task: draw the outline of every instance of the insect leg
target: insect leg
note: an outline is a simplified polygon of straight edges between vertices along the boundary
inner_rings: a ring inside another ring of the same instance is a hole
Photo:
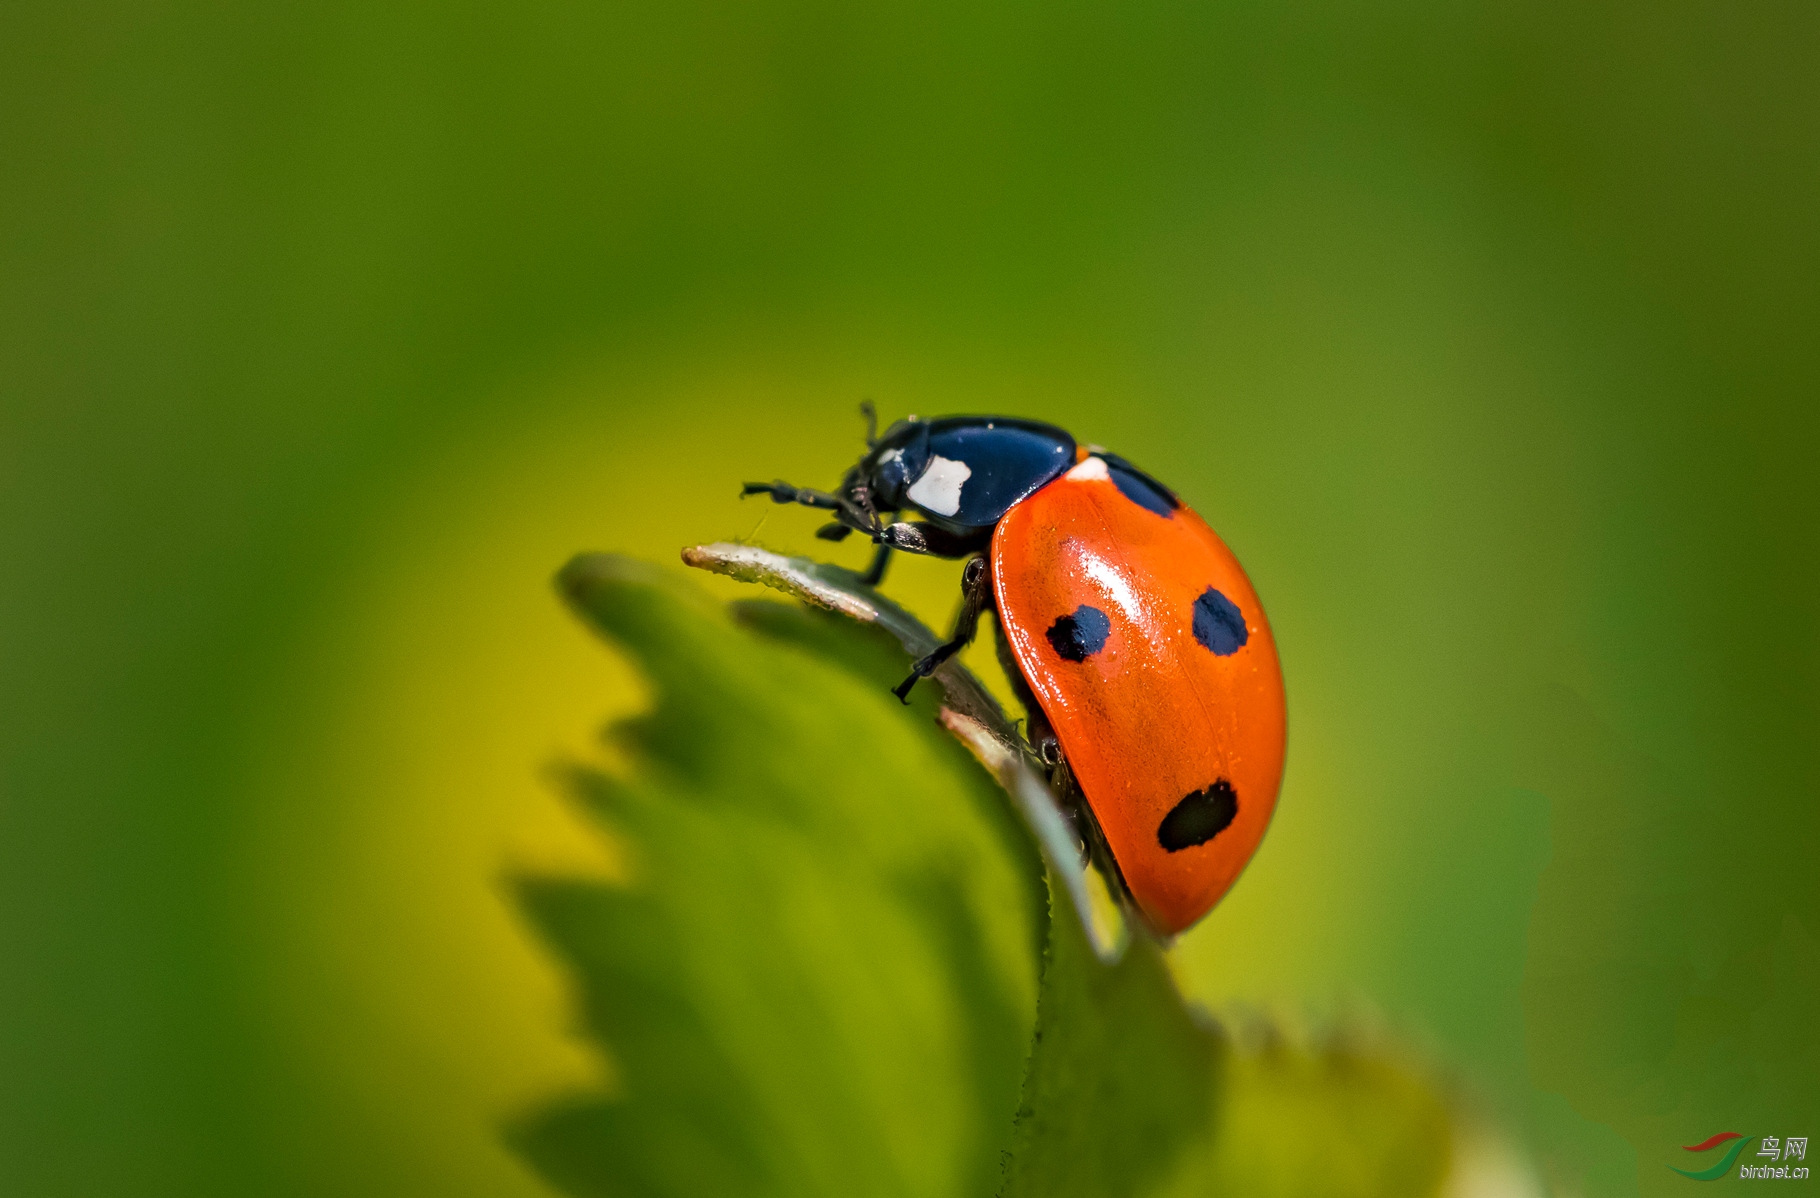
[[[742,497],[758,494],[767,494],[778,504],[797,503],[814,508],[839,511],[843,508],[843,500],[832,494],[805,488],[799,488],[781,480],[768,483],[744,483],[741,493]]]
[[[891,523],[881,527],[874,539],[895,549],[947,558],[963,558],[986,549],[990,540],[990,528],[959,533],[951,532],[929,523],[913,521]]]
[[[970,559],[963,572],[962,587],[963,600],[950,639],[914,665],[912,673],[893,691],[901,701],[908,704],[908,694],[918,680],[926,677],[971,641],[975,635],[980,616],[990,603],[992,592],[989,567],[984,556]]]
[[[806,488],[800,488],[781,480],[768,483],[749,482],[742,485],[741,497],[759,494],[769,495],[774,503],[783,504],[795,503],[815,509],[831,511],[837,515],[836,524],[865,533],[876,541],[890,529],[881,529],[877,515],[847,496]],[[816,534],[824,540],[841,540],[846,534],[835,531],[832,526],[825,526]]]
[[[876,587],[882,580],[889,562],[893,546],[880,541],[870,566],[862,575],[860,581],[866,585]]]

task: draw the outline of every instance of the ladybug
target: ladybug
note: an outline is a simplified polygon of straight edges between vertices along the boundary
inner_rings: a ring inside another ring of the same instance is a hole
[[[894,550],[966,559],[962,603],[951,638],[919,661],[895,692],[899,698],[972,640],[982,613],[995,612],[1000,628],[1000,656],[1029,713],[1029,736],[1091,852],[1152,930],[1167,938],[1194,924],[1228,890],[1257,847],[1275,807],[1285,755],[1285,695],[1274,638],[1256,593],[1232,551],[1172,491],[1122,458],[1076,440],[1060,427],[1023,419],[968,416],[897,421],[880,437],[868,404],[868,451],[831,494],[778,482],[745,484],[742,495],[762,494],[834,513],[817,535],[835,541],[860,531],[879,546],[864,581],[877,585]]]

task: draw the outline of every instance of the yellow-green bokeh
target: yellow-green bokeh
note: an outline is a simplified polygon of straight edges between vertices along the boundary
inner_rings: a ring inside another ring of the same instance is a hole
[[[567,1036],[562,980],[516,921],[499,880],[517,866],[612,873],[625,863],[568,817],[538,773],[642,701],[638,681],[560,610],[547,579],[573,551],[611,548],[669,561],[683,542],[740,537],[862,561],[864,546],[815,543],[811,514],[734,498],[745,477],[830,483],[858,450],[860,398],[891,415],[992,410],[1051,419],[1133,458],[1183,492],[1245,560],[1276,624],[1291,698],[1290,766],[1277,822],[1240,886],[1175,954],[1193,997],[1379,1024],[1452,1076],[1565,1193],[1657,1193],[1680,1146],[1741,1120],[1802,1135],[1820,1100],[1810,1010],[1815,952],[1816,419],[1813,31],[1804,12],[1675,5],[960,6],[472,4],[243,9],[15,6],[1,19],[7,179],[0,187],[0,694],[0,1190],[25,1194],[543,1194],[498,1140],[497,1123],[557,1087],[611,1080],[612,1065]],[[901,560],[890,586],[934,624],[953,606],[954,565]]]

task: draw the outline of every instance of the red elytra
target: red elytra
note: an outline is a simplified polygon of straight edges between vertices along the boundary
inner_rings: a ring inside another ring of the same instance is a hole
[[[1273,813],[1283,770],[1286,740],[1284,687],[1274,639],[1255,590],[1234,555],[1200,517],[1183,505],[1164,515],[1126,498],[1099,457],[1085,456],[1079,464],[1006,511],[990,538],[991,573],[1000,623],[1020,670],[1049,724],[1135,903],[1158,932],[1172,935],[1195,923],[1229,889],[1258,846]]]

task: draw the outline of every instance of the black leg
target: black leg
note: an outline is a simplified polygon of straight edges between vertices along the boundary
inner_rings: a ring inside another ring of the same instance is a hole
[[[741,497],[760,494],[769,495],[775,504],[798,504],[812,508],[834,512],[837,518],[834,526],[825,526],[816,534],[823,539],[840,540],[847,534],[837,531],[837,525],[865,533],[876,541],[890,530],[881,528],[877,515],[849,497],[806,488],[800,488],[781,480],[769,483],[748,482],[742,485]]]
[[[861,582],[866,585],[875,587],[880,584],[888,566],[893,546],[881,542],[877,547],[874,557],[869,567],[861,576]]]
[[[842,501],[832,494],[794,486],[781,480],[770,483],[744,483],[741,493],[742,497],[758,494],[767,494],[778,504],[797,503],[814,508],[839,511],[843,506]]]
[[[926,554],[947,558],[962,558],[986,549],[990,543],[991,529],[987,528],[964,533],[954,533],[925,522],[895,522],[882,527],[874,539],[893,548],[916,554]]]
[[[990,603],[991,592],[990,573],[985,557],[976,557],[969,560],[963,572],[962,586],[963,600],[949,641],[937,647],[932,653],[915,663],[912,673],[893,691],[901,701],[908,704],[908,694],[918,680],[929,676],[938,667],[971,642],[975,634],[980,616]]]
[[[842,526],[865,534],[882,547],[911,553],[958,557],[982,548],[989,542],[990,529],[977,530],[971,533],[955,534],[922,522],[903,522],[883,523],[862,487],[849,486],[847,493],[836,494],[799,487],[781,480],[768,483],[750,482],[743,484],[741,497],[764,494],[779,504],[796,504],[836,513],[835,524],[821,528],[816,534],[824,540],[841,540],[845,535],[837,526]],[[876,559],[872,568],[883,571]]]

